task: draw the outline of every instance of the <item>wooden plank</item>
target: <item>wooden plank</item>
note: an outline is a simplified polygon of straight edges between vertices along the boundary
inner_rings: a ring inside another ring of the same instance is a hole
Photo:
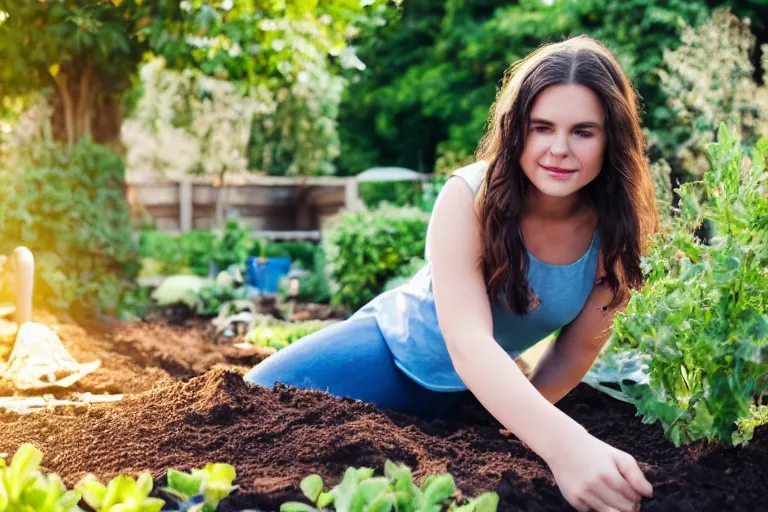
[[[181,231],[185,233],[190,231],[192,227],[193,212],[192,193],[192,184],[187,180],[179,182],[179,223]]]
[[[160,184],[153,186],[136,186],[134,189],[134,200],[146,206],[158,205],[175,204],[179,201],[179,186],[175,183],[170,182],[168,183]]]
[[[343,188],[348,181],[355,181],[354,177],[322,176],[270,176],[251,172],[235,174],[226,174],[224,182],[226,186],[251,185],[267,187],[284,186],[315,186]],[[126,173],[126,183],[131,184],[160,184],[175,183],[183,179],[188,179],[194,184],[209,185],[213,182],[211,177],[195,175],[168,176],[152,171],[133,171]]]

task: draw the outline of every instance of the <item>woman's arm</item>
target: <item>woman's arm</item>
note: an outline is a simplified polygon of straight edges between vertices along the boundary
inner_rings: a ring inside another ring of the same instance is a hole
[[[584,428],[549,402],[522,373],[514,361],[493,338],[491,309],[479,263],[481,240],[479,222],[475,212],[473,196],[469,188],[460,178],[450,179],[441,192],[434,208],[427,237],[427,245],[432,265],[432,280],[438,319],[454,367],[461,379],[480,402],[500,423],[544,459],[550,468],[565,499],[580,512],[592,511],[633,511],[642,496],[652,496],[652,489],[633,457],[608,445],[588,434]]]
[[[462,380],[481,403],[501,424],[546,459],[585,431],[579,424],[550,404],[534,387],[518,368],[514,361],[493,338],[491,309],[479,263],[481,248],[480,228],[471,191],[459,177],[448,181],[435,204],[427,236],[428,251],[432,265],[434,294],[439,324],[454,366]]]
[[[615,313],[623,308],[623,304],[620,308],[603,311],[603,306],[612,300],[612,292],[606,283],[596,284],[581,312],[573,321],[562,329],[557,339],[548,349],[532,373],[531,381],[535,388],[551,403],[556,403],[580,383],[611,334],[611,329]]]

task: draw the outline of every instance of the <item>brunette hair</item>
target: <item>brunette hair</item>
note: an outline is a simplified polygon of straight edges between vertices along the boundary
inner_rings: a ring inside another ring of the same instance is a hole
[[[578,84],[589,88],[601,99],[605,112],[606,151],[602,171],[584,190],[598,207],[598,230],[600,237],[604,279],[613,291],[613,299],[605,308],[617,307],[627,300],[631,289],[638,289],[644,282],[639,260],[647,248],[649,236],[659,228],[652,180],[645,152],[635,92],[617,60],[605,46],[596,40],[583,35],[541,47],[508,69],[489,116],[486,132],[474,156],[487,164],[485,178],[476,199],[483,237],[481,266],[490,299],[503,298],[509,310],[522,315],[528,311],[533,295],[526,277],[529,260],[519,228],[520,217],[530,182],[520,166],[520,158],[524,148],[531,110],[538,95],[549,86],[563,84]]]

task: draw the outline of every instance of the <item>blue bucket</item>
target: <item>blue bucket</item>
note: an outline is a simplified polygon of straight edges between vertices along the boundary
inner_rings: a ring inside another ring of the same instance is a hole
[[[288,274],[292,262],[292,258],[267,258],[265,263],[259,262],[260,258],[250,257],[247,261],[247,284],[256,288],[262,293],[278,293],[280,279]]]

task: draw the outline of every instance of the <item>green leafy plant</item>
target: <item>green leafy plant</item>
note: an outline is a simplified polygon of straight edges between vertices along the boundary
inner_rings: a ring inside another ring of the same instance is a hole
[[[233,485],[236,475],[235,468],[229,464],[211,463],[200,469],[194,469],[187,473],[171,469],[167,473],[167,486],[164,490],[186,503],[193,502],[195,497],[202,497],[202,502],[188,509],[193,512],[214,512],[222,500],[238,487]]]
[[[220,308],[227,303],[237,300],[246,299],[246,289],[234,280],[230,272],[222,271],[217,276],[215,280],[194,275],[178,275],[168,276],[151,294],[152,299],[160,306],[171,306],[179,303],[184,304],[199,315],[208,316],[217,314]]]
[[[252,343],[264,347],[272,347],[279,350],[300,339],[319,330],[333,322],[314,321],[300,322],[276,322],[265,322],[255,325],[246,335],[246,342]]]
[[[114,478],[105,486],[94,475],[89,474],[84,477],[75,485],[75,489],[79,491],[87,505],[97,512],[158,512],[165,504],[163,499],[149,497],[153,487],[152,475],[147,471],[140,474],[137,479],[127,475],[120,475]]]
[[[389,511],[410,512],[440,512],[445,510],[453,512],[496,512],[499,499],[497,493],[489,492],[460,504],[455,498],[456,488],[453,477],[449,474],[431,475],[426,478],[420,487],[414,483],[411,469],[404,465],[394,463],[388,460],[385,464],[383,476],[375,477],[373,469],[364,467],[358,468],[351,467],[346,470],[340,483],[327,492],[321,476],[314,474],[303,479],[300,485],[302,491],[313,505],[309,505],[301,502],[288,502],[281,505],[280,512],[308,512],[332,506],[338,512],[385,512]]]
[[[7,254],[19,245],[25,245],[33,252],[36,262],[35,297],[38,304],[54,312],[88,314],[95,312],[116,313],[123,292],[130,288],[132,279],[138,269],[136,259],[137,248],[133,240],[128,206],[124,189],[124,167],[121,158],[109,149],[93,143],[87,136],[71,147],[45,139],[29,141],[0,157],[0,254]]]
[[[76,506],[80,500],[80,493],[73,491],[68,491],[60,478],[54,474],[44,474],[38,469],[43,457],[42,452],[31,444],[26,443],[21,445],[13,457],[10,466],[0,457],[0,510],[7,511],[64,512],[73,512],[81,510]]]
[[[643,262],[647,283],[641,292],[633,294],[625,313],[617,316],[608,348],[588,376],[587,382],[635,405],[645,423],[661,422],[666,434],[677,445],[705,439],[728,444],[743,444],[750,440],[755,427],[768,419],[768,407],[761,402],[768,391],[766,364],[768,348],[768,175],[766,168],[768,141],[762,138],[749,157],[740,143],[721,124],[717,143],[708,147],[710,169],[700,182],[686,184],[679,188],[680,204],[667,230],[660,234],[651,253]],[[706,221],[711,235],[707,244],[693,234]],[[610,388],[605,384],[615,380],[621,389]]]
[[[424,257],[426,233],[429,219],[428,214],[415,207],[398,208],[384,205],[376,209],[342,213],[336,218],[335,223],[324,235],[324,248],[328,264],[329,275],[331,279],[332,303],[354,310],[363,305],[381,292],[386,282],[391,278],[400,275],[401,267],[409,263],[413,257]]]

